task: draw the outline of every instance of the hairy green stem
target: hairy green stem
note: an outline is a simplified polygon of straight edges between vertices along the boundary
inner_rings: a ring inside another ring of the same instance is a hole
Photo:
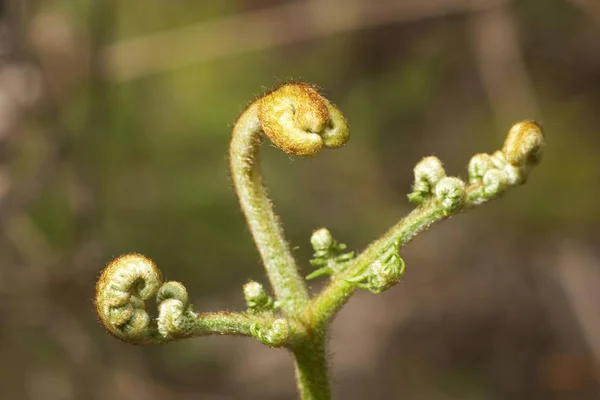
[[[296,265],[283,234],[279,220],[274,211],[263,184],[259,169],[259,152],[261,141],[262,131],[258,118],[258,105],[255,101],[239,117],[232,132],[230,148],[230,166],[233,183],[249,227],[257,246],[275,294],[283,310],[287,313],[293,315],[298,314],[309,301],[309,297],[305,282],[299,274]]]
[[[315,338],[307,339],[292,349],[295,360],[296,377],[301,399],[306,400],[327,400],[331,399],[331,394],[326,347],[326,340],[325,336]]]
[[[214,312],[198,314],[192,313],[187,313],[179,323],[178,329],[169,336],[167,340],[214,335],[226,335],[255,337],[262,341],[262,337],[258,337],[260,333],[267,335],[272,331],[274,325],[284,320],[270,314],[255,315],[246,313],[222,312]],[[280,341],[277,345],[277,347],[284,345],[284,341]],[[157,338],[162,342],[166,341],[165,338]]]

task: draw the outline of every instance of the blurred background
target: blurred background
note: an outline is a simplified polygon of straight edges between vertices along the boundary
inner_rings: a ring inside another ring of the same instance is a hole
[[[126,345],[107,335],[96,320],[92,301],[97,274],[112,257],[135,250],[155,260],[167,278],[184,282],[198,310],[245,309],[241,287],[249,279],[267,282],[230,184],[227,161],[229,131],[238,113],[261,91],[291,78],[315,83],[347,114],[353,137],[346,147],[305,160],[293,160],[266,144],[262,161],[266,181],[304,274],[311,272],[309,236],[315,227],[326,226],[351,249],[359,251],[412,209],[406,198],[412,181],[412,168],[421,157],[433,154],[444,160],[448,173],[465,177],[470,155],[499,149],[510,126],[521,119],[537,119],[545,127],[548,145],[545,157],[528,182],[497,201],[443,223],[416,238],[401,253],[408,266],[403,283],[381,295],[359,292],[335,320],[331,336],[334,390],[337,399],[600,399],[600,35],[599,0],[324,0],[302,1],[260,0],[76,0],[4,0],[0,9],[0,398],[42,400],[295,399],[293,366],[285,350],[272,350],[249,338],[213,337],[145,347]]]

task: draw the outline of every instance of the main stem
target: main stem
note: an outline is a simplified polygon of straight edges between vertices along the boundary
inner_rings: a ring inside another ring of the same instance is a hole
[[[246,109],[239,117],[232,132],[230,148],[230,164],[232,179],[242,208],[262,259],[275,294],[285,313],[289,315],[298,315],[309,302],[309,297],[306,285],[299,273],[294,259],[285,240],[281,226],[266,192],[259,169],[259,152],[262,133],[258,118],[258,109],[256,101]]]
[[[328,369],[328,364],[326,348],[327,344],[325,335],[319,335],[319,337],[308,337],[297,345],[292,348],[292,352],[295,359],[296,378],[299,392],[302,400],[331,400],[331,393]]]

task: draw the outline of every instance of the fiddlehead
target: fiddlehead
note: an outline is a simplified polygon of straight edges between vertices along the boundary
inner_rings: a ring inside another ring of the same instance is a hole
[[[433,192],[438,182],[447,175],[446,174],[441,161],[436,157],[430,156],[422,159],[414,168],[414,178],[413,191],[408,196],[410,201],[416,204],[422,204]]]
[[[541,161],[542,156],[545,145],[544,135],[540,125],[533,121],[524,121],[514,125],[510,130],[502,149],[506,159],[509,164],[523,169],[527,172]]]
[[[466,196],[465,183],[457,177],[444,177],[436,184],[434,193],[435,197],[444,213],[448,215],[457,211],[464,205]]]
[[[286,343],[290,335],[290,327],[288,322],[283,317],[275,320],[268,326],[256,323],[251,326],[251,335],[256,338],[264,344],[271,347],[281,347]]]
[[[379,294],[393,286],[399,282],[405,270],[405,261],[398,255],[399,249],[398,243],[394,243],[387,248],[383,252],[367,269],[354,276],[344,278],[345,280],[354,284],[358,287],[362,289],[368,290],[373,293]]]
[[[300,83],[285,84],[262,97],[259,102],[258,116],[262,130],[274,144],[289,155],[298,156],[312,156],[319,152],[322,147],[335,148],[342,146],[348,141],[350,132],[347,122],[339,110],[332,105],[312,86]]]
[[[160,271],[152,261],[139,254],[127,254],[116,259],[104,269],[96,285],[95,305],[99,319],[108,332],[121,340],[134,343],[150,341],[154,334],[152,320],[146,311],[144,302],[155,295],[162,284],[162,277]]]
[[[267,93],[250,104],[237,120],[232,132],[230,148],[230,163],[232,179],[250,230],[256,243],[277,299],[285,313],[297,315],[308,302],[309,298],[305,283],[300,276],[288,245],[284,238],[280,223],[264,188],[258,165],[258,153],[263,132],[278,147],[288,154],[294,156],[312,156],[323,148],[334,148],[342,146],[349,138],[348,124],[339,110],[328,101],[312,86],[301,83],[291,82],[283,85]]]

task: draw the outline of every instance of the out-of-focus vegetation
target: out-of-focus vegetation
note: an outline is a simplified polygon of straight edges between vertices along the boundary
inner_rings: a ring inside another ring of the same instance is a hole
[[[169,278],[185,282],[194,305],[201,310],[244,308],[241,286],[250,278],[264,282],[264,274],[230,185],[226,157],[230,127],[241,108],[264,88],[293,77],[320,85],[350,120],[353,137],[346,147],[306,160],[292,160],[266,144],[262,162],[267,184],[305,273],[309,271],[311,229],[324,225],[352,249],[361,249],[408,211],[412,168],[421,157],[434,154],[443,160],[449,173],[465,176],[469,156],[498,148],[512,122],[533,118],[544,124],[548,144],[543,161],[526,185],[482,209],[455,218],[416,239],[402,252],[408,266],[404,284],[379,297],[364,293],[350,303],[334,324],[331,354],[334,361],[334,390],[339,399],[392,398],[429,399],[591,399],[600,397],[600,250],[597,237],[600,224],[600,9],[594,0],[441,1],[292,1],[14,0],[3,2],[0,25],[0,399],[290,399],[295,393],[292,365],[286,352],[269,349],[249,339],[205,338],[154,347],[129,347],[107,336],[96,322],[91,299],[97,274],[111,257],[134,250],[153,258]]]

